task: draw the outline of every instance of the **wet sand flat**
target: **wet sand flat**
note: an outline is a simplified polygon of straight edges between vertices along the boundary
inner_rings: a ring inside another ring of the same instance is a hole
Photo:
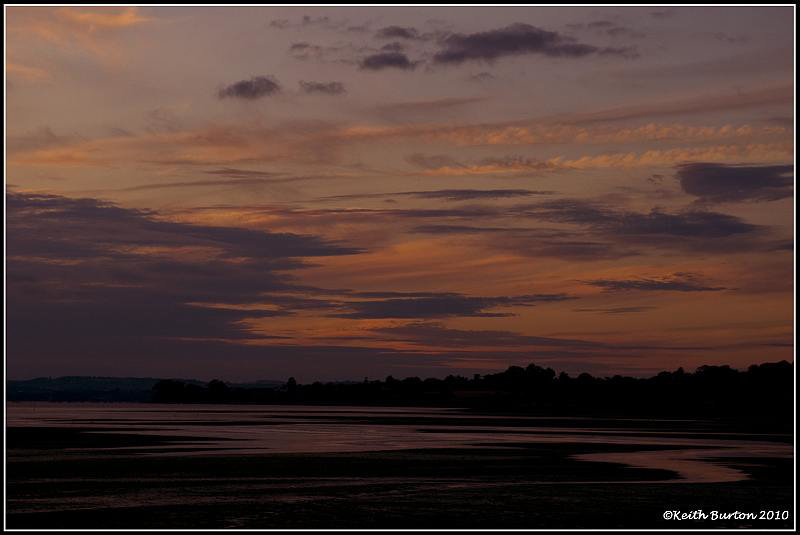
[[[255,415],[271,421],[280,408],[242,408],[242,414],[197,406],[189,426],[174,413],[181,408],[144,406],[131,409],[136,415],[111,408],[85,407],[96,419],[69,407],[49,407],[36,418],[17,410],[8,427],[8,528],[394,528],[494,528],[655,528],[790,527],[793,519],[791,438],[780,434],[751,436],[706,422],[604,422],[595,425],[583,418],[548,426],[545,419],[519,419],[514,427],[498,417],[479,418],[435,410],[415,417],[404,412],[365,411],[357,424],[349,417],[337,421],[336,412],[315,407],[280,424],[254,425]],[[790,510],[786,520],[665,521],[664,510],[696,511]],[[361,450],[347,451],[353,433],[361,429]],[[342,426],[344,438],[336,438],[330,427]],[[155,408],[157,417],[142,416]]]

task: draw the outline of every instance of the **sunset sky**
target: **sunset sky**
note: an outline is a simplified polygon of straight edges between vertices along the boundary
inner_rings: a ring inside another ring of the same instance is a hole
[[[6,7],[6,171],[7,367],[10,378],[69,375],[179,377],[238,381],[294,377],[302,381],[487,373],[532,362],[572,373],[641,375],[708,364],[746,365],[793,358],[794,145],[793,8],[413,7],[140,7]]]

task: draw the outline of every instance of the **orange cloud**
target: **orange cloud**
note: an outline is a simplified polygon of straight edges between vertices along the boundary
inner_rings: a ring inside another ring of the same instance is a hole
[[[10,75],[29,81],[40,82],[52,79],[50,73],[43,69],[12,62],[6,62],[6,72]]]
[[[793,145],[789,143],[775,143],[773,144],[738,144],[692,147],[682,147],[660,150],[656,149],[638,152],[617,152],[583,156],[571,159],[561,156],[539,161],[520,157],[489,159],[473,164],[449,164],[424,170],[421,174],[428,176],[442,176],[514,174],[535,171],[646,167],[651,166],[670,166],[680,163],[695,161],[712,162],[762,162],[785,161],[793,156]]]
[[[789,143],[777,143],[775,144],[763,144],[723,145],[700,147],[684,147],[662,150],[650,150],[642,152],[610,153],[593,156],[586,156],[571,160],[556,158],[548,161],[555,166],[570,169],[609,168],[617,168],[651,166],[667,166],[690,161],[721,162],[761,162],[784,161],[793,157],[793,145]]]
[[[117,28],[137,25],[152,19],[139,15],[137,7],[128,7],[118,11],[112,11],[107,8],[101,8],[103,11],[97,10],[89,11],[85,9],[63,8],[56,11],[56,15],[61,18],[83,27],[88,31],[94,31],[99,28]]]
[[[12,7],[7,10],[7,29],[23,36],[34,36],[62,47],[73,46],[90,52],[104,59],[115,59],[119,53],[110,41],[115,31],[149,22],[151,18],[140,15],[138,7],[90,7],[53,9],[45,7]]]

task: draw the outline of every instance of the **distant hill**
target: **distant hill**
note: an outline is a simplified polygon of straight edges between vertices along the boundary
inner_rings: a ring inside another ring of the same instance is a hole
[[[62,377],[43,377],[27,380],[7,380],[7,401],[84,401],[107,402],[146,402],[152,400],[153,386],[164,379],[161,378],[113,377],[69,376]],[[276,388],[282,386],[285,382],[270,380],[261,380],[247,383],[230,384],[242,388]],[[180,379],[184,383],[203,387],[206,382],[190,379]]]

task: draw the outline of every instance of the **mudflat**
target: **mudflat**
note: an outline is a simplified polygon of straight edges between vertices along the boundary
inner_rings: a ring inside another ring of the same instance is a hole
[[[261,422],[257,449],[252,442],[253,415],[230,417],[228,429],[207,414],[196,417],[187,428],[175,417],[171,426],[163,420],[125,416],[125,426],[108,417],[91,426],[72,412],[69,425],[48,413],[47,425],[33,425],[33,419],[8,428],[7,527],[13,528],[638,528],[790,527],[794,516],[791,456],[774,454],[791,447],[789,435],[750,435],[713,426],[676,422],[603,422],[594,428],[565,426],[562,419],[549,428],[545,419],[491,430],[496,419],[429,414],[417,417],[399,412],[394,426],[391,414],[361,415],[356,425],[347,413],[341,422],[323,409],[312,409],[311,414],[288,419],[285,423]],[[405,441],[392,448],[357,451],[340,451],[348,445],[331,440],[330,451],[320,451],[337,426],[358,426],[366,444],[372,431],[386,441],[393,427]],[[749,518],[666,520],[665,511],[691,513],[697,511],[726,513],[788,512],[785,519]],[[282,433],[296,433],[306,440],[307,449],[290,442],[297,451],[286,451]],[[267,446],[273,433],[277,435],[274,452]],[[427,447],[416,447],[411,429]],[[249,440],[237,440],[237,432]]]

